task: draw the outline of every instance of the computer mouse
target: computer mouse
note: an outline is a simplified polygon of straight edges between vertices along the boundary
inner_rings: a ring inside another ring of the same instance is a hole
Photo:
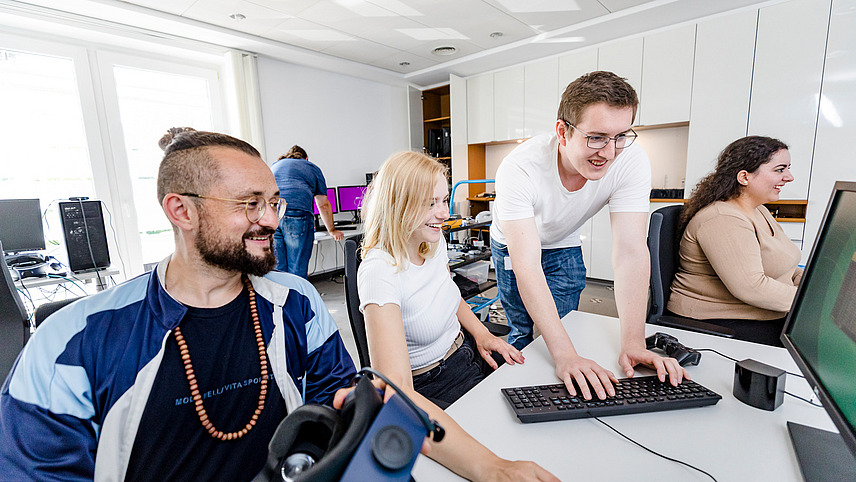
[[[62,270],[62,264],[61,264],[58,262],[54,262],[50,264],[50,266],[53,270],[58,271]]]

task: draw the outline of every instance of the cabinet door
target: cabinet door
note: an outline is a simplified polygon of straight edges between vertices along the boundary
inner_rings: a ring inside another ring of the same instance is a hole
[[[524,137],[524,68],[520,66],[507,69],[494,73],[494,140],[499,141],[516,139]]]
[[[687,164],[685,182],[685,198],[689,196],[698,181],[714,169],[718,153],[731,142],[746,135],[748,121],[757,17],[757,10],[751,10],[725,16],[699,23],[697,27],[694,68],[692,84],[692,99],[688,140]]]
[[[524,137],[531,137],[539,134],[552,133],[555,129],[556,114],[558,107],[558,59],[553,58],[536,62],[524,66]]]
[[[589,50],[576,51],[559,57],[559,71],[557,101],[557,107],[566,86],[584,74],[598,70],[598,49],[587,49]]]
[[[494,74],[485,74],[473,77],[467,80],[467,124],[468,140],[469,144],[489,142],[494,139]]]
[[[781,199],[807,199],[818,112],[818,108],[829,18],[830,1],[813,0],[793,0],[788,2],[760,9],[749,119],[749,134],[762,135],[779,138],[789,145],[792,162],[791,171],[795,180],[784,187],[781,194]]]
[[[598,48],[598,69],[612,72],[626,79],[642,99],[641,85],[642,73],[643,39],[641,37],[620,41]],[[641,116],[642,106],[638,109],[634,125],[639,125]]]
[[[642,72],[642,91],[644,95],[639,100],[644,107],[644,116],[640,116],[639,124],[650,125],[689,121],[692,88],[695,35],[695,24],[647,36],[644,39],[644,46]]]
[[[812,167],[803,244],[803,258],[805,262],[813,245],[834,184],[836,180],[856,181],[856,168],[853,159],[853,135],[856,131],[856,94],[854,83],[856,75],[856,0],[835,0],[831,17],[822,89],[823,95],[818,120],[815,152]]]

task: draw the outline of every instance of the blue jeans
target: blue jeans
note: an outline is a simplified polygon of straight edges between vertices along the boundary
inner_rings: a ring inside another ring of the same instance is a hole
[[[474,338],[464,329],[464,342],[448,359],[441,361],[438,366],[424,373],[413,377],[413,386],[416,391],[430,400],[442,409],[446,408],[463,395],[493,371],[477,350]]]
[[[569,248],[541,249],[541,265],[560,318],[579,307],[580,294],[585,286],[586,271],[580,247],[567,247]],[[509,255],[506,246],[496,241],[491,241],[492,258],[495,265],[499,295],[511,330],[508,336],[509,344],[521,349],[533,341],[533,321],[529,315],[519,294],[516,277],[512,269],[506,269],[505,260]]]
[[[307,279],[308,273],[308,266],[314,243],[314,218],[311,213],[301,214],[301,212],[286,212],[274,234],[274,251],[277,261],[276,270],[285,271]]]

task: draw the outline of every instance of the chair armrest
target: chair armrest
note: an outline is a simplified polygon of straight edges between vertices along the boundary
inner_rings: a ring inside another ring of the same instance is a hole
[[[670,315],[662,315],[653,323],[658,325],[719,336],[730,338],[734,337],[736,333],[733,329],[724,327],[698,320]]]

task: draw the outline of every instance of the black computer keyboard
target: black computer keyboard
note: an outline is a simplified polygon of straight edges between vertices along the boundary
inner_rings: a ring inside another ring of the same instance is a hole
[[[587,401],[581,396],[578,387],[576,396],[571,396],[563,384],[517,387],[500,389],[511,406],[516,416],[524,423],[572,419],[651,412],[715,405],[723,397],[693,381],[685,380],[675,388],[668,381],[662,382],[655,376],[639,377],[619,379],[619,383],[615,385],[616,395],[600,401],[592,392],[594,398]]]

